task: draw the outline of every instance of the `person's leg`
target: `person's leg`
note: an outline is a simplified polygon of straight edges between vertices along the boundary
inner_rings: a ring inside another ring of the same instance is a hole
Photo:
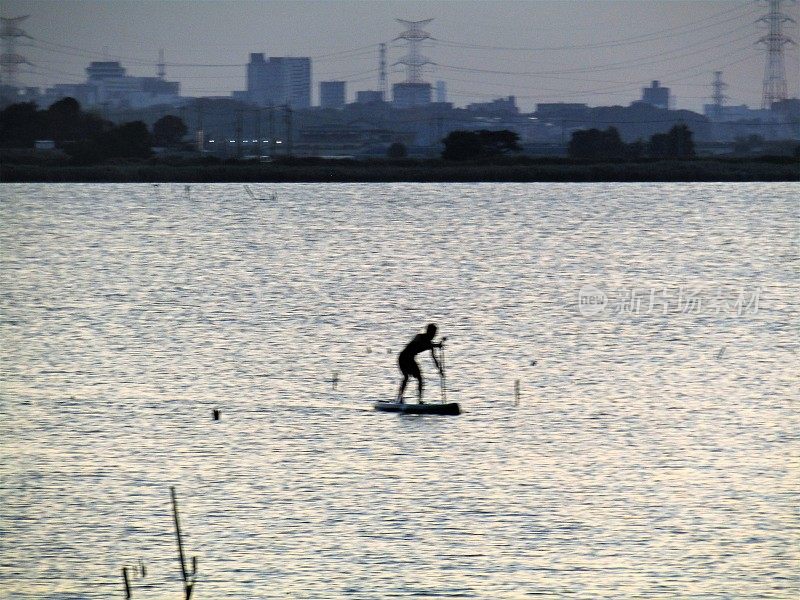
[[[419,366],[415,360],[412,360],[407,366],[409,375],[417,380],[417,394],[420,404],[422,403],[422,374],[419,369]]]
[[[409,365],[409,374],[414,377],[418,380],[418,399],[419,403],[422,403],[423,385],[423,378],[420,369],[415,361]]]
[[[403,403],[403,396],[408,380],[408,374],[403,373],[403,378],[401,382],[397,398],[397,403]]]
[[[413,359],[409,360],[409,357],[401,353],[398,357],[398,366],[403,376],[398,393],[397,400],[398,404],[403,402],[403,395],[408,381],[409,375],[413,372],[413,368],[415,365]]]

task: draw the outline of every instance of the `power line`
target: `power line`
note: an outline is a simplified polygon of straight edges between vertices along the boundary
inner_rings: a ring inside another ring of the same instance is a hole
[[[556,75],[536,75],[544,79],[550,79],[574,81],[599,82],[606,81],[614,85],[591,89],[586,91],[590,92],[596,90],[613,89],[620,86],[629,87],[638,87],[639,84],[634,84],[629,81],[625,82],[592,79],[569,77],[564,77]],[[718,61],[720,57],[715,57],[694,65],[669,72],[665,74],[667,76],[687,71],[711,62]],[[752,47],[749,45],[727,52],[725,56],[731,56],[739,53],[743,51],[751,51]],[[707,87],[707,84],[684,84],[690,86]],[[682,79],[673,79],[669,82],[678,82]],[[446,65],[438,65],[447,68],[451,68]],[[484,74],[492,72],[484,71]],[[467,83],[471,81],[461,80]],[[519,85],[515,83],[515,87],[519,87]],[[694,75],[685,78],[695,77]],[[501,72],[496,74],[505,74]],[[743,57],[746,59],[750,57]]]
[[[539,86],[533,87],[515,85],[515,89],[525,89],[535,91],[546,91],[558,93],[561,98],[568,97],[580,97],[589,95],[618,96],[626,95],[637,90],[639,86],[628,82],[610,82],[620,84],[581,90],[566,90],[559,88],[547,88]],[[725,67],[735,65],[751,58],[750,56],[745,56],[736,60],[719,64],[719,57],[715,57],[689,67],[672,71],[666,75],[679,73],[694,69],[710,62],[716,62],[719,67]],[[702,75],[707,77],[707,70],[702,70],[680,78],[667,80],[668,83],[673,84]],[[752,48],[750,44],[727,53],[726,56],[733,56],[744,51],[750,52]],[[479,84],[485,83],[472,80],[457,79],[449,77],[449,81],[460,81],[464,83]],[[518,97],[525,98],[534,98],[540,96],[513,94]],[[701,99],[707,96],[684,96],[682,98]],[[704,84],[681,84],[688,86],[708,87]],[[598,80],[586,80],[575,78],[567,78],[573,81],[600,81]],[[495,93],[490,97],[498,97],[504,93]],[[554,77],[559,80],[565,78]],[[482,96],[476,92],[475,96]],[[627,94],[623,92],[627,90]]]
[[[732,30],[709,39],[686,46],[678,50],[660,53],[638,58],[578,68],[536,71],[506,71],[487,69],[482,69],[435,63],[439,66],[456,70],[507,75],[525,76],[544,75],[562,75],[568,73],[575,73],[622,70],[634,65],[638,67],[651,65],[666,61],[693,55],[699,52],[705,52],[747,39],[752,39],[750,34],[702,49],[672,56],[673,52],[677,52],[703,45],[709,42],[739,30],[746,26],[740,26]],[[659,58],[656,60],[645,62],[654,58]]]
[[[51,42],[32,37],[32,46],[44,51],[75,56],[85,58],[100,58],[107,59],[111,58],[137,65],[138,66],[157,66],[158,61],[148,61],[137,58],[129,57],[118,55],[110,55],[103,53],[85,49],[79,47]],[[166,66],[173,66],[171,63]]]
[[[33,46],[42,50],[55,52],[54,48],[65,50],[71,50],[75,56],[109,58],[115,59],[139,66],[158,66],[160,62],[141,58],[121,55],[110,55],[94,50],[66,44],[60,44],[36,38],[30,38],[39,44]],[[361,47],[310,56],[309,58],[323,62],[327,60],[333,61],[356,57],[358,55],[366,55],[378,48],[379,44],[375,43]],[[248,63],[202,63],[180,62],[165,62],[164,65],[169,67],[204,68],[225,68],[246,67]],[[51,45],[53,48],[46,47]]]
[[[378,43],[368,45],[353,49],[339,51],[325,54],[313,55],[309,57],[315,60],[319,60],[344,54],[353,53],[353,52],[366,53],[368,52],[373,53],[382,44]]]
[[[605,48],[646,43],[662,39],[673,39],[676,34],[668,34],[691,26],[709,19],[746,9],[745,13],[752,11],[749,3],[730,10],[726,10],[686,25],[665,29],[650,33],[603,42],[586,44],[572,44],[556,46],[528,47],[508,47],[489,45],[470,44],[434,38],[435,41],[444,45],[453,47],[471,49],[492,50],[522,52],[537,52]],[[714,27],[739,19],[746,14],[741,14],[725,20],[701,27],[692,28],[676,35],[684,35]]]

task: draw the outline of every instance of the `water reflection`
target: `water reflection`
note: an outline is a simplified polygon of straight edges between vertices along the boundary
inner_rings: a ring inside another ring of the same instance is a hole
[[[1,589],[8,598],[122,598],[121,566],[147,564],[147,578],[133,578],[134,598],[160,598],[181,593],[168,486],[178,486],[186,544],[200,561],[196,598],[557,597],[789,597],[796,588],[798,448],[796,398],[797,304],[796,185],[747,184],[449,185],[252,185],[252,197],[240,185],[191,185],[191,195],[177,185],[7,185],[0,191],[2,346],[0,498]],[[401,418],[371,412],[371,401],[393,397],[397,386],[396,358],[383,350],[403,347],[411,330],[434,320],[448,337],[448,395],[468,412],[457,419]],[[620,290],[761,286],[759,311],[747,314],[646,311],[581,315],[577,292],[590,283],[610,296]],[[515,380],[521,381],[522,401],[515,407]]]

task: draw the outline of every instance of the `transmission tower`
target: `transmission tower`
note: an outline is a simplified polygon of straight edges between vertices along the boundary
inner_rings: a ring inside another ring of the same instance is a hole
[[[783,33],[783,24],[788,22],[795,23],[793,19],[781,11],[781,3],[788,1],[795,2],[795,0],[767,0],[770,12],[757,21],[768,24],[769,33],[759,39],[758,43],[764,44],[767,48],[767,60],[763,85],[762,108],[767,110],[774,102],[787,99],[787,86],[784,61],[784,46],[796,43],[792,39]]]
[[[724,101],[729,97],[723,93],[724,89],[728,87],[722,80],[722,71],[714,71],[714,80],[712,84],[713,90],[712,98],[714,109],[714,120],[719,122],[722,118]]]
[[[166,74],[165,67],[166,67],[164,57],[164,49],[159,49],[159,61],[157,65],[157,74],[158,78],[163,80]]]
[[[0,38],[2,38],[2,52],[0,55],[0,74],[2,79],[2,83],[11,87],[18,88],[18,81],[19,65],[28,63],[25,57],[17,53],[17,43],[18,39],[23,37],[30,38],[19,26],[20,23],[29,17],[29,15],[24,16],[11,18],[1,17],[0,30]]]
[[[383,101],[387,101],[388,97],[388,87],[386,63],[386,43],[380,43],[379,78],[379,88]]]
[[[424,40],[431,39],[431,35],[421,29],[434,19],[415,21],[410,21],[399,19],[395,19],[404,25],[408,28],[394,40],[406,40],[408,43],[408,54],[399,60],[397,64],[402,64],[406,65],[407,74],[406,83],[423,83],[422,76],[422,67],[426,64],[432,64],[428,59],[421,55],[419,48]]]

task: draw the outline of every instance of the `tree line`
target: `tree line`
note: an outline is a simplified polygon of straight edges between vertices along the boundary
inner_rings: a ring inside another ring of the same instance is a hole
[[[568,157],[577,159],[628,160],[637,160],[646,158],[659,159],[689,159],[695,156],[694,144],[691,130],[685,125],[675,125],[666,133],[653,134],[647,142],[640,140],[630,143],[623,142],[616,128],[610,127],[604,131],[597,129],[581,130],[573,133],[568,146]]]
[[[74,98],[65,98],[40,111],[33,102],[13,104],[0,111],[0,147],[13,148],[33,148],[37,140],[51,140],[77,164],[95,164],[110,159],[142,159],[151,157],[153,146],[178,147],[187,132],[187,127],[179,117],[167,115],[155,122],[151,132],[143,121],[133,121],[117,125],[91,112],[84,112]],[[651,135],[649,141],[623,142],[617,128],[580,130],[573,132],[568,147],[568,156],[573,159],[619,161],[647,159],[689,159],[695,156],[692,133],[686,125],[676,125],[668,132]],[[443,140],[442,159],[455,161],[482,160],[522,153],[518,133],[507,130],[496,131],[480,130],[476,131],[452,131]],[[388,152],[389,158],[403,158],[406,153],[405,147],[395,143]]]
[[[631,143],[623,142],[618,130],[612,126],[603,131],[595,128],[573,132],[567,149],[569,158],[579,159],[620,161],[650,158],[655,159],[689,159],[695,156],[692,133],[686,125],[675,125],[666,133],[653,134],[647,142],[641,140]],[[441,157],[447,160],[478,160],[510,155],[522,151],[519,141],[519,135],[509,130],[495,131],[480,130],[482,131],[454,131],[442,140],[444,147]]]
[[[179,145],[188,130],[179,116],[167,115],[155,122],[151,132],[143,121],[133,121],[117,125],[91,112],[84,112],[75,98],[67,97],[56,102],[46,109],[40,111],[34,103],[19,103],[10,105],[0,112],[0,147],[11,148],[33,148],[37,140],[52,140],[56,146],[70,156],[74,162],[82,164],[94,164],[110,158],[138,159],[151,157],[153,145],[172,147]]]

